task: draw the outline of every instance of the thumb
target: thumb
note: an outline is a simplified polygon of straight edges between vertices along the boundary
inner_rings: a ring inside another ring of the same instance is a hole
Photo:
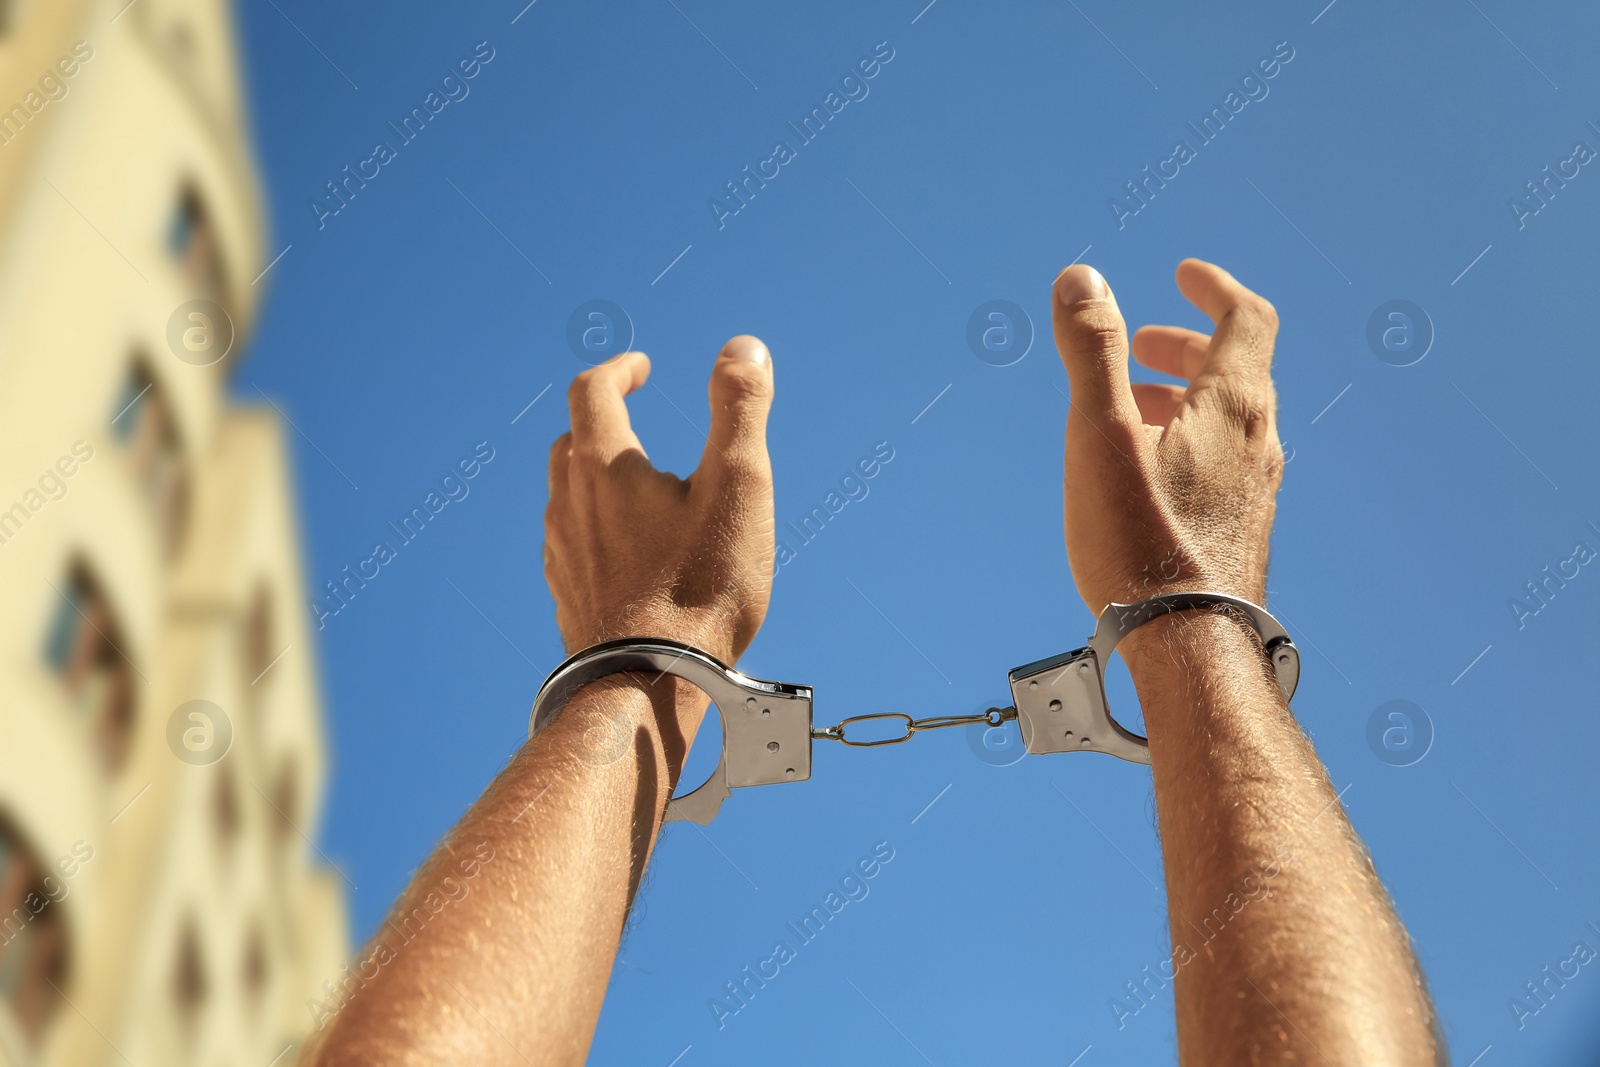
[[[766,472],[769,468],[766,440],[766,424],[774,393],[772,363],[769,350],[759,339],[747,334],[730,339],[720,352],[711,374],[709,385],[711,425],[701,469],[715,469]]]
[[[1073,404],[1086,417],[1098,422],[1103,415],[1120,424],[1137,424],[1140,419],[1129,382],[1127,330],[1114,296],[1101,275],[1087,264],[1076,264],[1061,272],[1054,284],[1052,308],[1055,342],[1069,378]]]

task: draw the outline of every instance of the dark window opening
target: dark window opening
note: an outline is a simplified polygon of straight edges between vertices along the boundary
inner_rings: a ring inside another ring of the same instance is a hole
[[[134,709],[134,669],[122,651],[124,644],[121,629],[106,595],[81,561],[70,568],[46,641],[45,657],[61,682],[80,720],[88,724],[94,747],[98,750],[104,767],[113,772],[120,768],[128,752]]]
[[[61,1004],[67,969],[66,927],[58,901],[65,897],[64,886],[40,861],[9,820],[0,815],[0,997],[9,1007],[20,1029],[29,1041],[36,1045]]]
[[[227,279],[215,226],[204,203],[193,185],[186,185],[181,191],[168,228],[167,241],[168,249],[189,283],[200,295],[221,302],[225,302]]]
[[[299,817],[298,809],[299,787],[297,767],[292,760],[285,760],[280,766],[273,783],[272,790],[273,819],[276,835],[281,845],[298,833]]]
[[[174,52],[181,58],[187,61],[193,59],[196,45],[193,30],[186,21],[175,21],[168,28],[168,38]]]
[[[199,935],[192,917],[185,920],[173,965],[171,988],[174,1006],[184,1026],[192,1029],[197,1024],[199,1014],[209,996],[209,985]]]
[[[242,635],[244,672],[247,686],[254,686],[273,662],[275,655],[271,596],[266,584],[262,583],[256,587],[246,616]]]
[[[270,975],[270,970],[265,943],[259,924],[253,924],[249,936],[243,960],[243,984],[251,1010],[258,1010],[266,989]]]
[[[138,355],[132,363],[117,401],[113,421],[115,437],[128,449],[135,479],[155,509],[163,547],[170,557],[181,545],[181,536],[190,498],[189,474],[174,409],[165,390],[154,378],[144,357]]]
[[[224,762],[215,775],[213,790],[213,817],[217,834],[224,844],[231,844],[238,836],[242,821],[242,816],[238,798],[237,784],[230,763]]]

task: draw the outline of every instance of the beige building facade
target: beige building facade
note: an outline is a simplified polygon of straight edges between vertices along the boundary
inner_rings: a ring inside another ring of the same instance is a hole
[[[280,249],[268,249],[228,0],[0,0],[0,591],[0,1065],[277,1066],[292,1063],[312,1016],[307,1004],[347,961],[346,877],[314,848],[326,766],[314,652],[307,629],[286,434],[271,406],[230,402],[225,391],[267,280],[254,281]]]

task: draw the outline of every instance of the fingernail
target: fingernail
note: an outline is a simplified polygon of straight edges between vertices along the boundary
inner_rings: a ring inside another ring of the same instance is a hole
[[[720,358],[737,361],[756,363],[763,363],[770,360],[770,354],[766,346],[759,339],[749,335],[741,335],[733,338],[725,345],[720,354]]]
[[[1109,288],[1100,273],[1086,264],[1075,264],[1062,271],[1054,285],[1056,297],[1063,305],[1068,306],[1086,301],[1104,299],[1109,295]]]

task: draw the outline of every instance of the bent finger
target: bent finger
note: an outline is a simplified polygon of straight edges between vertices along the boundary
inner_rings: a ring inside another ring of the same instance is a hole
[[[1161,383],[1132,383],[1133,397],[1145,425],[1165,428],[1183,407],[1187,391],[1184,387]]]
[[[642,386],[650,373],[650,361],[643,352],[627,352],[579,374],[568,390],[573,450],[597,454],[606,461],[630,449],[644,450],[633,432],[624,398]]]
[[[1183,294],[1217,324],[1204,371],[1247,377],[1256,385],[1269,385],[1273,345],[1278,325],[1277,314],[1271,303],[1242,284],[1221,267],[1193,258],[1181,261],[1176,272],[1176,281]]]
[[[1211,335],[1182,327],[1162,325],[1146,325],[1136,331],[1132,338],[1132,353],[1134,360],[1147,368],[1188,380],[1195,378],[1204,366],[1211,340]]]

